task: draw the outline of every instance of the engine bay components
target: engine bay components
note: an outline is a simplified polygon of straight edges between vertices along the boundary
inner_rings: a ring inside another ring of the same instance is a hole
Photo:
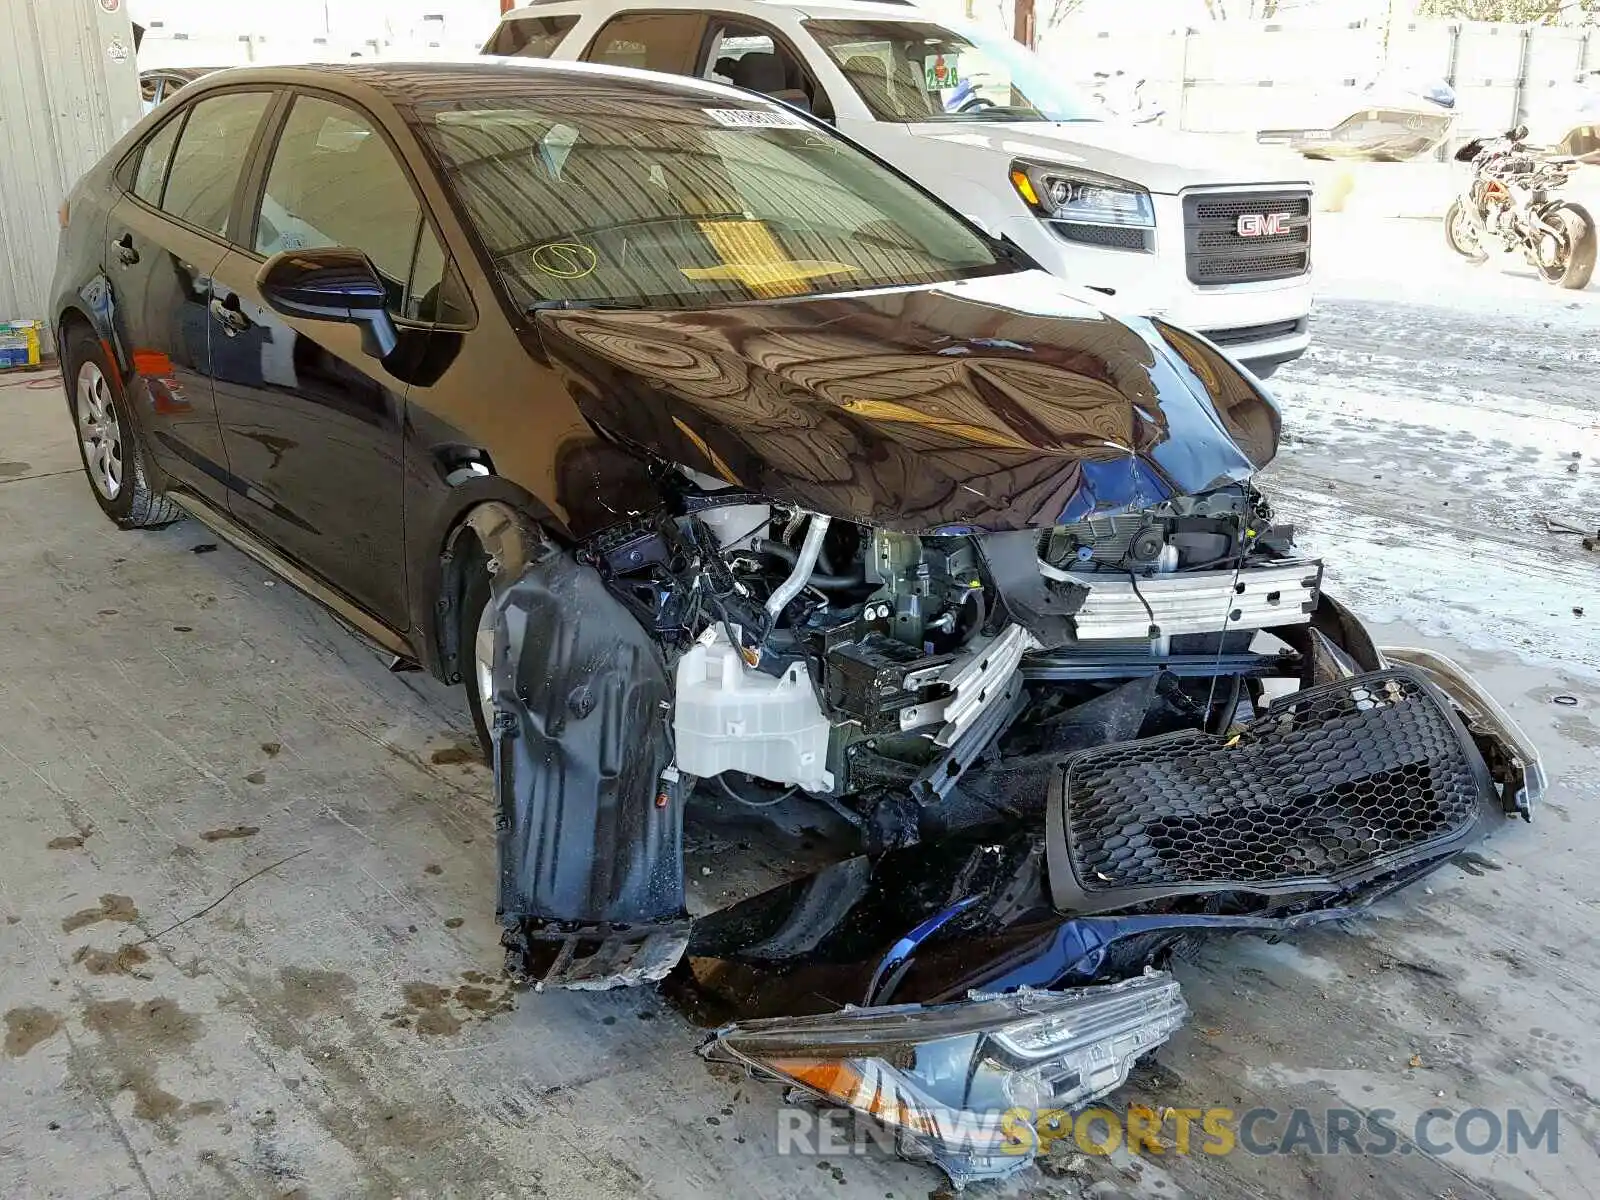
[[[692,775],[711,778],[731,769],[812,792],[830,792],[834,781],[826,766],[830,726],[821,709],[804,661],[793,661],[776,677],[750,668],[720,628],[714,627],[677,661],[673,722],[677,769]]]
[[[949,747],[994,703],[1004,695],[1005,685],[1016,673],[1026,652],[1038,644],[1021,626],[1011,625],[995,638],[977,646],[952,663],[908,672],[907,683],[914,687],[937,685],[947,693],[943,698],[902,710],[900,715],[901,729],[908,730],[931,724],[940,726],[933,740],[940,747]]]
[[[1161,636],[1254,630],[1308,623],[1319,599],[1322,567],[1318,562],[1297,559],[1274,565],[1262,565],[1252,569],[1160,573],[1141,580],[1135,573],[1126,576],[1098,575],[1082,581],[1089,593],[1072,621],[1078,638],[1083,642],[1139,638],[1155,627]]]
[[[500,592],[493,698],[502,722],[497,769],[517,864],[505,899],[525,948],[551,923],[660,925],[683,919],[682,883],[656,884],[655,873],[681,874],[681,810],[702,780],[747,805],[813,798],[857,825],[868,848],[903,846],[1006,813],[1062,827],[1048,838],[1055,888],[1081,911],[1099,911],[1098,895],[1173,897],[1216,888],[1248,890],[1248,878],[1181,875],[1213,841],[1243,863],[1233,798],[1248,794],[1266,822],[1268,797],[1281,810],[1297,865],[1287,876],[1315,890],[1353,877],[1312,861],[1331,838],[1378,838],[1374,817],[1345,793],[1368,786],[1387,796],[1402,825],[1427,804],[1404,790],[1425,771],[1453,771],[1464,796],[1485,796],[1527,777],[1530,750],[1521,743],[1493,752],[1498,724],[1473,700],[1477,743],[1458,738],[1430,683],[1401,705],[1387,699],[1403,678],[1336,710],[1332,743],[1358,742],[1351,764],[1308,774],[1276,766],[1277,723],[1310,688],[1359,687],[1387,667],[1353,617],[1321,594],[1322,564],[1300,556],[1256,489],[1245,483],[1040,530],[914,532],[869,526],[771,502],[725,482],[678,471],[667,477],[661,510],[618,524],[569,555],[546,545],[528,575]],[[1428,714],[1441,732],[1423,749],[1399,736]],[[1389,847],[1399,859],[1430,853],[1426,840]],[[1439,827],[1466,836],[1465,808]],[[1116,857],[1137,841],[1139,872]],[[1499,775],[1478,771],[1487,752]]]

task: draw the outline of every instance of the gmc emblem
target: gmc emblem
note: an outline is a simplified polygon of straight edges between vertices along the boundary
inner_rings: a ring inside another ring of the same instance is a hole
[[[1236,231],[1239,237],[1251,238],[1281,235],[1289,231],[1293,213],[1279,212],[1277,213],[1250,213],[1242,214],[1237,218]]]

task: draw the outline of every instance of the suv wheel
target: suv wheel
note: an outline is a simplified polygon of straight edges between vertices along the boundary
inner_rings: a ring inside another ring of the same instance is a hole
[[[87,329],[75,328],[67,340],[63,375],[70,401],[81,459],[96,499],[105,514],[122,528],[157,528],[181,519],[184,513],[171,500],[151,489],[146,454],[129,414],[117,371],[107,361],[103,349]]]

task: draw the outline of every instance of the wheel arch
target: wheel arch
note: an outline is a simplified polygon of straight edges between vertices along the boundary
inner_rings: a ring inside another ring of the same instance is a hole
[[[547,541],[561,541],[562,524],[539,499],[500,476],[478,476],[452,490],[449,503],[424,537],[415,572],[414,610],[419,614],[415,648],[425,668],[447,684],[461,681],[464,667],[459,635],[460,608],[466,589],[466,569],[477,553],[497,563],[499,571],[514,577],[521,572],[537,546]]]
[[[63,375],[63,390],[69,410],[72,404],[71,384],[67,377],[67,344],[74,331],[80,328],[100,343],[101,348],[112,367],[120,371],[110,343],[89,312],[78,304],[69,304],[62,309],[56,318],[53,328],[57,356]]]

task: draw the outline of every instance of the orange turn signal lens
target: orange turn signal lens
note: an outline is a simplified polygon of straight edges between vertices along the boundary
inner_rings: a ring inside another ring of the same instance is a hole
[[[938,1124],[933,1114],[907,1104],[896,1087],[893,1094],[886,1093],[885,1086],[894,1083],[879,1070],[873,1069],[871,1079],[854,1061],[777,1058],[765,1062],[770,1068],[839,1103],[870,1115],[890,1125],[921,1133],[935,1133]]]
[[[1030,206],[1037,208],[1042,207],[1041,203],[1026,172],[1015,168],[1010,173],[1010,178],[1016,191]]]

